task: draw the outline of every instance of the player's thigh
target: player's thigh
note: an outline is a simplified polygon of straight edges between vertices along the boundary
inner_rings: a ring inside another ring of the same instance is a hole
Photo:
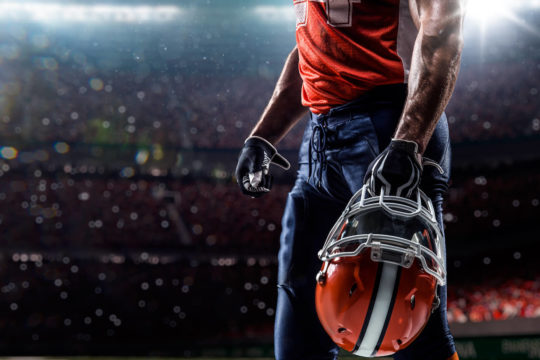
[[[338,349],[331,339],[326,333],[322,327],[314,310],[310,308],[310,299],[293,292],[288,286],[280,286],[278,289],[278,295],[274,338],[275,356],[277,360],[294,360],[298,359],[313,360],[333,360],[337,359]]]
[[[302,177],[298,179],[288,197],[282,221],[282,231],[280,239],[278,282],[294,288],[304,288],[308,286],[314,289],[315,285],[315,276],[322,264],[318,257],[318,252],[322,247],[330,230],[341,214],[346,204],[343,200],[336,199],[323,192],[319,191]]]
[[[337,349],[320,324],[316,313],[314,297],[316,281],[315,277],[322,264],[317,255],[325,240],[331,228],[341,213],[345,204],[319,192],[303,179],[299,179],[288,197],[282,224],[282,231],[279,258],[278,291],[278,300],[276,316],[275,339],[276,359],[334,359],[337,354]]]

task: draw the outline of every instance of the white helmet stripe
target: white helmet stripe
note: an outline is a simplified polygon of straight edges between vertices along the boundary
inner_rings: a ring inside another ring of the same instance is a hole
[[[376,176],[384,185],[385,191],[385,195],[389,195],[391,190],[391,185],[382,174],[382,169],[387,159],[387,154],[386,154],[375,164],[374,165],[374,169],[377,168]],[[373,191],[375,191],[375,183],[371,183]],[[378,162],[380,162],[380,168]]]
[[[411,159],[408,159],[412,169],[409,180],[404,184],[397,189],[396,196],[403,196],[408,197],[411,196],[411,189],[412,191],[411,185],[416,185],[412,183],[415,179],[417,175],[417,171],[413,164]],[[405,194],[403,195],[402,194],[405,190]]]
[[[366,319],[369,323],[363,338],[357,349],[353,353],[358,356],[371,357],[378,349],[379,341],[384,335],[388,323],[387,318],[391,315],[392,307],[394,303],[393,299],[396,282],[399,281],[398,276],[398,269],[399,265],[387,263],[382,263],[383,267],[380,282],[378,287],[374,306],[370,318]]]

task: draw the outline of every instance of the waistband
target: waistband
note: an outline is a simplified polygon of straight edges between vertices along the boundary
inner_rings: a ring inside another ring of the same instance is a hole
[[[318,122],[323,119],[328,119],[329,122],[332,122],[332,118],[342,118],[343,116],[348,117],[351,112],[355,112],[369,110],[370,108],[378,103],[391,103],[396,105],[394,106],[403,106],[407,95],[407,84],[403,83],[398,84],[382,85],[374,88],[352,101],[332,108],[326,114],[319,114],[311,113],[311,121]]]

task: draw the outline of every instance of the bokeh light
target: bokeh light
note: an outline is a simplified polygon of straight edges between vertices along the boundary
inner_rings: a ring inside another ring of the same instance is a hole
[[[138,165],[142,165],[146,163],[148,161],[150,154],[148,150],[142,149],[137,152],[135,156],[135,160]]]
[[[100,91],[103,90],[104,86],[104,82],[101,79],[97,78],[92,78],[91,80],[90,78],[89,84],[92,89],[96,91]]]
[[[18,151],[16,148],[12,147],[0,147],[0,156],[5,159],[10,160],[16,159],[18,155]]]
[[[56,142],[53,146],[56,152],[60,154],[65,154],[69,152],[70,148],[69,144],[68,144],[65,142]]]

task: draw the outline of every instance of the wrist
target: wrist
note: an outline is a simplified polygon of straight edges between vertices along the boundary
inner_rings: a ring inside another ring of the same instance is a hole
[[[248,138],[254,137],[258,138],[263,139],[274,146],[276,146],[273,144],[277,144],[280,138],[277,136],[269,129],[271,131],[261,131],[264,129],[255,129],[249,136]]]
[[[275,147],[270,141],[265,138],[261,136],[255,135],[250,135],[244,142],[244,144],[248,143],[248,141],[261,141],[266,145],[270,147],[273,151],[277,152],[276,148]]]
[[[403,151],[407,153],[421,166],[422,162],[422,156],[419,150],[419,145],[416,141],[404,139],[393,138],[391,142],[391,148],[397,149]]]
[[[247,138],[244,143],[244,146],[250,146],[252,145],[260,147],[263,149],[273,164],[274,164],[286,170],[290,169],[290,164],[288,160],[280,154],[279,154],[277,150],[271,142],[264,138],[256,135],[252,135]]]

